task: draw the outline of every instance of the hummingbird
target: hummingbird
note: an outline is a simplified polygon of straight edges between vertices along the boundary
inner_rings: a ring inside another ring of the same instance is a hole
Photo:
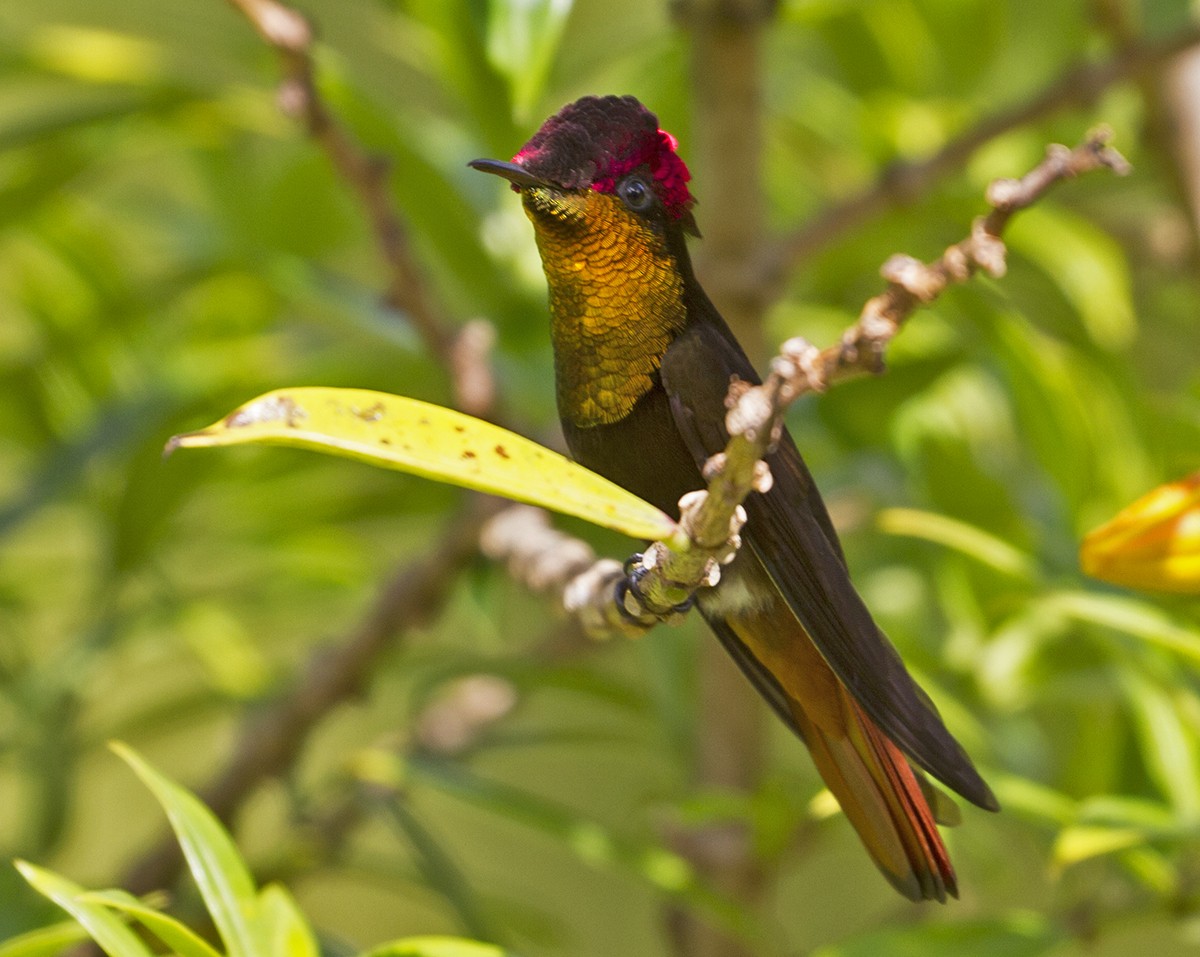
[[[731,380],[761,382],[748,358],[694,275],[685,236],[698,236],[689,172],[674,137],[659,127],[657,117],[632,96],[588,97],[570,103],[548,119],[511,160],[477,159],[469,166],[505,178],[517,192],[533,227],[548,286],[558,410],[567,446],[577,461],[677,517],[680,496],[704,486],[701,466],[728,443],[725,399]],[[808,747],[817,769],[883,874],[899,892],[913,900],[957,897],[956,876],[936,823],[958,809],[926,779],[924,771],[983,809],[998,810],[995,797],[874,620],[851,582],[839,539],[811,474],[786,430],[768,461],[773,487],[748,497],[742,547],[715,587],[699,590],[695,603],[717,638],[768,704]]]

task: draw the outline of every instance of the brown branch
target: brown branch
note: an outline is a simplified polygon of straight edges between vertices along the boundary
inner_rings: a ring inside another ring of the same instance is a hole
[[[754,265],[760,260],[762,240],[766,233],[764,191],[762,179],[763,126],[762,53],[765,33],[778,5],[776,0],[674,0],[672,15],[689,37],[689,83],[695,120],[691,138],[696,167],[707,186],[703,207],[704,241],[696,251],[698,271],[706,277],[706,287],[734,333],[755,362],[767,355],[761,326],[765,303],[756,282]]]
[[[228,824],[249,795],[262,781],[290,769],[317,723],[337,705],[360,694],[381,654],[393,646],[395,637],[430,620],[440,611],[454,582],[478,552],[479,533],[488,517],[500,507],[498,500],[475,496],[472,507],[452,521],[429,554],[398,571],[387,583],[369,613],[338,645],[314,651],[302,676],[247,722],[230,761],[198,793],[220,819]],[[171,885],[182,862],[177,843],[167,836],[131,867],[121,885],[136,895]]]
[[[248,721],[226,766],[201,791],[201,795],[222,821],[230,822],[243,802],[262,781],[289,769],[318,722],[337,704],[359,694],[378,658],[396,634],[435,615],[456,577],[478,551],[478,535],[487,517],[501,507],[496,500],[474,495],[467,510],[452,522],[427,558],[394,574],[365,618],[338,645],[313,653],[305,673],[275,702]],[[312,55],[313,29],[302,15],[277,0],[229,0],[280,55],[284,73],[279,94],[285,112],[303,121],[310,135],[326,151],[339,175],[356,193],[390,274],[385,301],[408,315],[429,350],[450,371],[460,408],[484,415],[494,406],[495,390],[488,359],[493,337],[489,324],[474,320],[455,335],[434,308],[419,267],[411,253],[405,228],[387,193],[387,163],[366,153],[335,119],[316,90]],[[165,838],[132,867],[124,885],[137,894],[170,884],[182,863],[176,842]]]
[[[597,638],[619,633],[632,637],[642,634],[658,621],[653,619],[640,622],[624,616],[621,603],[611,600],[614,588],[626,577],[620,563],[610,559],[598,559],[590,545],[552,527],[549,514],[543,509],[525,505],[511,505],[488,521],[481,537],[481,550],[488,558],[505,564],[511,577],[534,592],[555,594],[567,612],[575,614],[587,634]]]
[[[980,269],[997,278],[1006,272],[1005,247],[1000,236],[1012,215],[1037,201],[1057,182],[1103,167],[1123,176],[1130,168],[1122,156],[1107,144],[1111,133],[1103,128],[1093,131],[1081,145],[1072,150],[1060,145],[1049,146],[1044,161],[1020,179],[999,179],[989,185],[986,196],[993,210],[973,223],[970,236],[948,248],[939,258],[928,265],[906,255],[894,255],[880,269],[889,286],[885,292],[866,302],[858,322],[845,333],[839,343],[820,352],[799,338],[785,343],[764,388],[775,381],[784,406],[808,391],[824,391],[830,384],[861,373],[882,371],[884,349],[914,310],[935,300],[949,285],[965,282]]]
[[[693,106],[696,159],[708,187],[704,207],[705,239],[697,261],[708,291],[739,340],[757,363],[767,353],[762,319],[766,303],[752,278],[766,231],[764,189],[762,180],[764,36],[777,7],[777,0],[677,0],[674,14],[689,39],[689,85]],[[697,681],[703,707],[697,709],[692,737],[692,779],[696,788],[750,794],[759,786],[764,762],[765,710],[719,642],[704,642],[698,650]],[[765,875],[744,822],[722,822],[674,830],[666,835],[672,846],[689,860],[702,879],[753,914],[759,910]],[[716,581],[721,561],[732,558],[744,514],[738,508],[707,530],[703,521],[692,529],[693,508],[683,507],[684,533],[675,537],[676,561],[654,544],[641,559],[642,568],[659,562],[668,568],[662,582]],[[755,948],[674,901],[666,906],[664,920],[674,953],[688,957],[749,957]],[[654,581],[635,581],[637,592],[671,617],[679,613],[670,607],[688,599],[671,588],[656,595]]]
[[[332,115],[316,88],[313,58],[314,30],[305,16],[277,0],[227,0],[248,19],[262,38],[278,52],[284,70],[278,97],[284,112],[304,123],[309,134],[325,151],[339,175],[354,191],[368,219],[379,250],[389,273],[384,303],[406,315],[429,350],[451,374],[458,407],[476,416],[489,413],[495,394],[486,348],[479,349],[480,342],[491,344],[469,325],[460,335],[452,329],[433,300],[420,267],[412,253],[407,231],[388,191],[389,162],[383,157],[369,154]]]
[[[405,764],[415,756],[432,755],[447,761],[459,758],[478,745],[489,730],[509,715],[518,703],[517,688],[508,680],[489,673],[467,675],[447,682],[429,702],[425,703],[410,723],[411,734],[398,740],[395,732],[389,732],[362,750],[360,754],[396,754],[397,764]],[[299,807],[288,835],[267,861],[256,866],[254,876],[260,887],[270,882],[290,883],[294,878],[344,858],[353,835],[367,820],[371,805],[377,801],[379,764],[372,760],[354,761],[340,772],[322,800]]]
[[[977,149],[1004,133],[1042,119],[1068,107],[1085,107],[1094,104],[1110,86],[1136,74],[1163,67],[1180,53],[1200,43],[1200,24],[1192,24],[1163,39],[1127,46],[1107,61],[1072,66],[1033,97],[987,118],[945,144],[937,153],[922,161],[892,165],[874,185],[816,215],[799,230],[779,240],[768,253],[759,276],[765,289],[778,289],[785,273],[879,214],[896,205],[910,203],[942,177],[961,168]]]

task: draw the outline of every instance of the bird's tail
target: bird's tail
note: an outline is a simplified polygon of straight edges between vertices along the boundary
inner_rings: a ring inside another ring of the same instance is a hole
[[[934,899],[945,902],[947,895],[958,897],[955,874],[921,781],[898,748],[881,732],[846,692],[840,689],[845,711],[844,731],[828,732],[807,718],[799,704],[793,704],[794,715],[817,768],[878,867],[898,891],[913,900]]]
[[[819,772],[879,868],[898,891],[913,900],[937,899],[958,895],[955,874],[936,824],[958,812],[951,802],[929,785],[894,743],[873,722],[842,685],[795,618],[767,613],[724,618],[709,614],[709,623],[728,651],[773,708],[806,743]]]

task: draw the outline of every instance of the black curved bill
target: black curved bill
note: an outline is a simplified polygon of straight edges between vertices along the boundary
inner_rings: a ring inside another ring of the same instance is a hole
[[[507,180],[517,187],[536,187],[549,185],[544,181],[534,176],[515,163],[491,159],[480,158],[469,162],[468,166],[477,170],[497,175]]]

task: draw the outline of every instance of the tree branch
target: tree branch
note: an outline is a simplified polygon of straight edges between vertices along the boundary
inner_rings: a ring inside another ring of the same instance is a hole
[[[1107,61],[1072,66],[1033,97],[987,118],[951,140],[929,158],[918,162],[896,164],[888,168],[877,182],[860,193],[830,207],[810,219],[802,228],[780,239],[767,254],[759,278],[764,289],[777,289],[787,271],[818,253],[860,225],[894,205],[912,202],[939,178],[958,169],[982,146],[1006,132],[1039,120],[1068,107],[1083,107],[1093,104],[1113,84],[1144,71],[1160,68],[1184,51],[1200,43],[1200,24],[1191,25],[1164,39],[1127,46]]]
[[[396,634],[435,615],[458,574],[477,553],[480,528],[501,503],[483,496],[470,496],[465,511],[452,521],[425,560],[398,570],[383,588],[373,608],[340,644],[314,652],[305,671],[283,695],[248,721],[227,764],[199,793],[222,821],[230,822],[244,801],[262,781],[291,767],[315,726],[332,708],[360,693],[380,655]],[[325,150],[338,174],[356,193],[390,274],[384,301],[409,316],[430,353],[440,360],[450,374],[460,408],[484,416],[494,406],[495,388],[488,359],[494,337],[490,325],[482,321],[469,322],[455,335],[433,305],[418,263],[412,256],[405,227],[388,194],[386,161],[367,154],[336,120],[316,91],[312,53],[314,39],[311,25],[301,14],[276,0],[229,0],[280,55],[284,73],[279,94],[284,111],[303,121],[311,137]],[[123,884],[136,894],[170,885],[182,862],[177,844],[166,837],[132,866]]]
[[[230,760],[199,792],[201,798],[227,825],[256,786],[290,768],[318,722],[337,705],[360,695],[379,657],[393,645],[395,636],[431,620],[440,611],[458,575],[478,553],[479,530],[500,505],[498,500],[476,496],[473,507],[451,521],[433,548],[423,557],[401,569],[388,582],[365,617],[339,644],[314,651],[303,674],[269,704],[248,720]],[[182,862],[177,842],[168,835],[131,867],[120,885],[137,895],[171,885]]]
[[[261,37],[279,53],[283,71],[278,100],[285,113],[303,122],[311,138],[320,145],[343,180],[353,189],[370,223],[377,246],[390,274],[383,301],[389,306],[405,314],[423,340],[429,353],[438,359],[451,376],[458,407],[473,415],[487,416],[494,404],[495,390],[487,355],[493,338],[485,323],[476,320],[457,333],[447,322],[428,289],[422,271],[412,253],[407,230],[388,193],[389,162],[384,157],[368,154],[335,118],[316,89],[313,58],[314,30],[305,16],[277,0],[227,0],[249,20]]]

